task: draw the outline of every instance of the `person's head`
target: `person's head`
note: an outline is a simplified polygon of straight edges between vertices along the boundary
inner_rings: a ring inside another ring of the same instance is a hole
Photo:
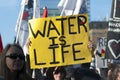
[[[120,67],[117,67],[117,69],[116,67],[112,73],[112,76],[113,80],[120,80]]]
[[[54,80],[53,74],[54,68],[55,67],[51,67],[43,69],[45,70],[45,73],[43,74],[46,74],[45,80]]]
[[[120,80],[120,64],[110,64],[110,66],[108,72],[108,80]]]
[[[61,67],[55,67],[53,72],[53,76],[55,80],[63,80],[66,76],[66,71],[64,66],[59,66]]]
[[[74,76],[75,80],[101,80],[101,76],[100,78],[99,74],[97,74],[94,70],[82,68],[76,68],[75,73],[74,71]]]
[[[26,71],[25,68],[25,58],[22,48],[17,44],[8,44],[4,49],[1,56],[1,71],[3,67],[4,68],[3,71],[4,74],[17,71],[18,72],[25,72]]]

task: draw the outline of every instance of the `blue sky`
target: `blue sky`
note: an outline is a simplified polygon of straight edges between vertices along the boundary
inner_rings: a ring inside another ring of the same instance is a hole
[[[9,43],[13,43],[14,39],[14,38],[16,35],[15,31],[15,27],[19,12],[20,11],[21,3],[22,0],[9,0],[9,3],[8,0],[0,0],[0,31],[2,38],[3,46],[4,46]],[[111,8],[112,0],[90,0],[90,20],[93,21],[103,20],[106,15],[107,19],[109,19],[109,17]],[[47,6],[48,8],[52,7],[56,7],[57,9],[57,5],[59,0],[40,0],[41,2],[41,7],[40,5],[41,9],[43,6]]]

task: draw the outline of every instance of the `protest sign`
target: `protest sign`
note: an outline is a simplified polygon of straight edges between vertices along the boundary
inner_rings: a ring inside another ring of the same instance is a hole
[[[31,46],[29,47],[30,57],[31,68],[40,68],[57,66],[66,65],[77,64],[91,62],[91,53],[89,47],[88,49],[89,35],[89,30],[88,19],[88,15],[86,14],[78,14],[80,15],[63,16],[49,17],[45,18],[41,18],[29,20],[29,37],[31,42]]]
[[[97,39],[97,52],[95,57],[96,61],[96,67],[99,68],[106,68],[107,66],[107,60],[103,58],[105,58],[106,49],[107,39],[106,37],[100,37],[98,38]]]
[[[115,60],[119,60],[120,58],[120,9],[119,11],[120,7],[119,9],[120,1],[120,0],[113,0],[112,6],[111,17],[109,22],[109,26],[108,30],[107,39],[106,54],[106,58]]]

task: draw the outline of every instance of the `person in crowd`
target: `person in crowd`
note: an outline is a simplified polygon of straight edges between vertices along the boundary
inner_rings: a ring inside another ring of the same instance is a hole
[[[41,73],[37,73],[37,71],[40,71],[41,69],[39,69],[35,71],[35,77],[34,77],[37,80],[41,79],[41,80],[59,80],[55,78],[59,78],[60,80],[62,80],[62,79],[60,79],[61,74],[60,73],[63,73],[61,72],[59,73],[59,74],[53,74],[54,68],[52,67],[46,69],[45,77],[43,77],[42,79],[41,78],[39,78],[41,76]],[[27,41],[25,46],[28,54],[27,55],[29,55],[29,52],[28,52],[29,46],[31,45],[29,38],[28,41]],[[89,41],[89,43],[88,43],[88,47],[90,50],[92,50],[93,44],[92,41]],[[65,72],[65,75],[66,75],[66,71],[65,70],[63,70]],[[36,73],[39,77],[36,76]],[[55,76],[57,76],[55,77]],[[89,63],[90,64],[90,63]],[[59,69],[59,68],[58,68]],[[60,70],[61,70],[61,69]],[[58,77],[57,77],[58,76]]]
[[[74,65],[68,65],[65,67],[66,71],[66,79],[64,80],[74,80],[74,70],[76,66]],[[77,67],[78,67],[78,66],[77,65]]]
[[[84,68],[76,68],[74,74],[74,76],[75,80],[102,80],[99,74],[94,71],[95,70]]]
[[[10,44],[6,45],[6,46],[3,51],[0,57],[0,76],[4,77],[3,78],[3,80],[34,80],[27,74],[26,70],[26,66],[24,53],[22,47],[17,44]]]
[[[103,80],[107,80],[107,75],[108,69],[109,68],[105,67],[101,68],[103,67],[99,68],[99,65],[96,65],[99,63],[97,63],[101,57],[101,59],[103,59],[102,55],[98,50],[98,49],[97,47],[94,51],[94,61],[91,62],[92,66],[91,65],[92,69],[94,69],[100,74],[103,79]]]
[[[46,76],[44,80],[64,80],[66,77],[66,71],[64,66],[58,66],[56,67],[50,67],[46,68],[46,73],[45,71]]]
[[[58,66],[54,68],[53,74],[54,80],[65,80],[66,74],[65,66]]]
[[[49,67],[47,68],[42,68],[44,69],[45,79],[43,80],[54,80],[53,74],[54,68],[55,67]]]
[[[108,73],[108,79],[106,80],[120,80],[120,64],[118,64],[110,63],[108,67],[109,68]]]

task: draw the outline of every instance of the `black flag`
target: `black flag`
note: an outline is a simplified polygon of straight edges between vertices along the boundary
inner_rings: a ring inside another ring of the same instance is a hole
[[[112,3],[111,14],[110,18],[108,31],[107,35],[107,39],[106,54],[106,58],[115,60],[119,60],[120,58],[120,0],[113,0]]]

